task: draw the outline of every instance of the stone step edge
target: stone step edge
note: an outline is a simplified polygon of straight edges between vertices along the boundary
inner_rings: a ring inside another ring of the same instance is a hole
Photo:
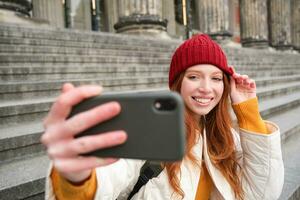
[[[71,66],[61,65],[57,65],[53,66],[52,64],[48,64],[49,68],[45,68],[46,65],[42,67],[43,66],[39,66],[39,63],[36,63],[36,65],[31,65],[29,66],[25,64],[27,63],[23,63],[23,65],[18,64],[20,65],[8,66],[2,65],[0,66],[0,70],[8,71],[13,70],[38,70],[36,71],[48,70],[52,72],[55,68],[55,70],[60,70],[65,68],[69,70],[78,70],[78,68],[83,69],[87,69],[110,68],[108,67],[115,68],[119,68],[123,67],[132,68],[145,68],[149,65],[142,64],[138,65],[131,65],[125,66],[122,64],[116,63],[113,65],[105,63],[101,63],[97,64],[93,63],[89,64],[90,63],[73,63],[76,65]],[[259,62],[255,65],[249,64],[235,64],[235,68],[236,70],[245,71],[258,71],[256,70],[263,71],[268,70],[270,71],[285,70],[289,69],[294,70],[300,70],[298,66],[298,64],[288,63],[283,67],[282,64],[278,63],[273,63],[273,65],[267,65],[264,63]],[[300,63],[300,58],[299,60],[299,65]],[[169,66],[170,62],[169,64],[168,62],[168,68]]]
[[[43,36],[44,33],[47,37],[45,38],[48,38],[48,36],[53,36],[53,33],[56,33],[61,36],[67,36],[67,38],[71,36],[75,37],[77,36],[85,38],[92,37],[98,38],[99,37],[109,37],[113,39],[127,40],[130,39],[134,42],[135,41],[145,41],[143,40],[150,41],[160,43],[161,41],[173,43],[181,42],[181,40],[175,39],[171,39],[167,40],[163,39],[148,37],[135,37],[137,36],[119,34],[107,32],[99,32],[82,30],[70,29],[59,29],[51,27],[44,27],[42,28],[26,26],[19,25],[21,26],[15,26],[11,24],[0,23],[1,29],[0,33],[11,31],[14,31],[13,34],[9,34],[13,37],[18,37],[16,36],[23,37],[24,35],[21,31],[29,33],[33,35]],[[45,37],[39,37],[42,39]],[[3,34],[0,35],[1,37]]]
[[[85,84],[95,84],[99,85],[101,82],[101,85],[105,88],[110,88],[116,86],[126,85],[139,84],[148,84],[150,79],[152,81],[149,83],[165,83],[167,87],[168,80],[167,76],[160,76],[154,77],[149,76],[151,77],[140,77],[128,78],[116,79],[118,78],[112,79],[87,79],[65,80],[61,81],[57,80],[45,82],[41,81],[31,82],[32,83],[24,82],[15,82],[7,84],[0,84],[0,94],[5,94],[19,92],[27,92],[42,91],[57,90],[61,89],[63,83],[72,83],[76,86],[77,86]],[[23,87],[26,86],[33,87],[38,84],[38,89],[27,89]],[[123,81],[123,84],[120,84],[120,81]],[[16,88],[21,88],[20,87],[24,89],[18,89]],[[127,82],[130,81],[132,82]]]
[[[41,48],[43,53],[46,53],[53,54],[53,50],[55,49],[59,50],[54,52],[57,52],[62,51],[61,54],[67,54],[69,50],[70,51],[76,51],[76,50],[92,52],[103,51],[110,52],[108,51],[114,52],[118,51],[131,52],[142,51],[146,53],[147,52],[160,53],[165,53],[172,54],[175,49],[169,47],[165,48],[153,47],[151,45],[151,48],[143,46],[121,45],[120,43],[119,45],[112,43],[114,44],[99,46],[89,46],[88,44],[84,43],[85,45],[75,46],[77,45],[60,46],[50,45],[42,44],[44,45],[23,44],[15,45],[13,46],[12,44],[4,43],[0,52],[1,53],[9,52],[12,53],[22,52],[23,53],[32,53],[40,52],[42,51],[36,51]],[[236,55],[236,52],[232,53],[233,52],[228,52],[227,55],[229,57]],[[246,54],[244,57],[248,58],[252,58],[254,56]],[[28,48],[25,51],[24,48]],[[238,54],[242,54],[241,52]],[[71,53],[74,54],[76,53]]]

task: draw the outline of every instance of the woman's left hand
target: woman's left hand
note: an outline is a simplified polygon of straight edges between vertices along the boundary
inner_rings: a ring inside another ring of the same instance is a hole
[[[237,104],[248,100],[256,97],[256,85],[254,80],[249,78],[247,75],[241,75],[235,72],[234,72],[230,79],[231,91],[230,97],[231,97],[232,104]]]

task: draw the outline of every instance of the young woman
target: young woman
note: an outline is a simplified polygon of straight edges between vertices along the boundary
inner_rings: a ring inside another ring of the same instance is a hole
[[[180,93],[185,103],[186,110],[185,119],[187,136],[186,155],[182,161],[173,163],[162,163],[164,168],[158,177],[152,179],[131,199],[145,199],[149,200],[174,199],[198,200],[209,199],[277,199],[281,192],[283,184],[283,163],[281,154],[280,135],[279,128],[273,123],[262,120],[258,108],[255,82],[247,76],[236,73],[233,68],[228,66],[226,57],[220,46],[203,33],[186,41],[174,52],[169,72],[169,88]],[[91,110],[68,119],[66,119],[72,107],[84,99],[101,94],[101,88],[96,86],[82,86],[76,88],[70,84],[64,84],[62,93],[53,105],[44,123],[45,127],[45,132],[41,140],[47,148],[47,152],[52,161],[52,166],[46,184],[46,199],[127,199],[139,175],[140,169],[144,161],[139,160],[86,157],[80,157],[79,154],[120,144],[126,141],[126,134],[122,131],[111,132],[98,135],[74,139],[74,135],[98,123],[109,119],[117,115],[121,109],[117,101],[101,105]],[[236,115],[239,127],[237,131],[233,129],[229,106],[230,102]]]

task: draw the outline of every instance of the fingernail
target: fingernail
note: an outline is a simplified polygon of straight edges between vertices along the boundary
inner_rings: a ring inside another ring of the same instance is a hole
[[[115,135],[114,133],[114,140],[119,142],[123,142],[127,139],[127,135],[124,131],[119,131],[121,132],[117,132]]]

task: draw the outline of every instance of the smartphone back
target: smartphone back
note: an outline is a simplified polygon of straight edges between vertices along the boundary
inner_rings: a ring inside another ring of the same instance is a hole
[[[119,102],[121,106],[121,112],[118,116],[93,127],[76,136],[79,137],[97,134],[115,130],[122,130],[126,131],[128,138],[124,144],[110,148],[95,151],[88,154],[100,157],[108,157],[129,158],[162,161],[175,161],[183,158],[185,147],[184,105],[183,102],[179,94],[168,91],[160,91],[156,92],[139,92],[110,94],[106,94],[86,100],[74,107],[70,116],[94,107],[106,102],[115,101]]]

